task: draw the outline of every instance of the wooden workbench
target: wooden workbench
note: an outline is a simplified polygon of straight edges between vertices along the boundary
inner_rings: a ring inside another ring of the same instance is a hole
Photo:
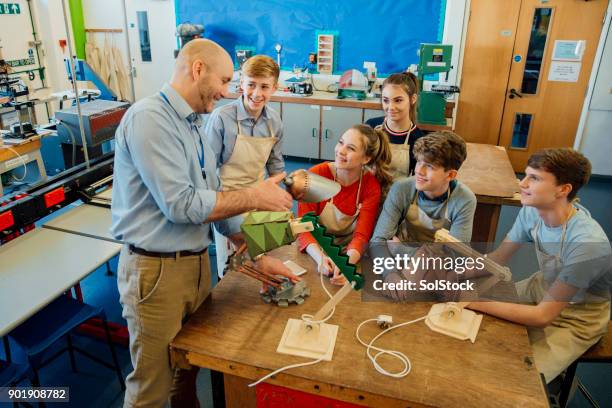
[[[467,158],[459,170],[458,179],[464,183],[476,194],[478,202],[474,222],[472,242],[494,242],[502,205],[513,205],[520,206],[520,200],[518,182],[506,151],[504,147],[485,144],[467,143]]]
[[[5,173],[19,167],[26,166],[31,162],[35,162],[38,169],[39,180],[43,181],[47,179],[46,171],[40,150],[41,146],[41,137],[46,136],[49,132],[44,133],[25,139],[10,139],[4,138],[0,139],[3,143],[0,147],[0,174]],[[4,194],[2,182],[0,180],[0,197]],[[27,182],[36,182],[30,176]]]
[[[396,379],[384,376],[375,371],[365,354],[365,349],[355,340],[354,331],[360,322],[383,313],[392,315],[395,322],[407,321],[426,315],[431,303],[404,304],[361,302],[360,293],[354,292],[341,302],[329,323],[340,325],[333,361],[289,370],[272,377],[266,382],[313,394],[366,406],[411,407],[433,406],[438,407],[480,407],[484,406],[511,407],[521,406],[548,407],[544,388],[534,364],[526,330],[521,326],[485,316],[475,343],[461,341],[430,331],[424,323],[420,322],[387,334],[376,345],[405,352],[412,362],[412,371],[406,378]],[[226,275],[171,343],[172,362],[179,366],[195,365],[224,373],[226,403],[228,407],[247,407],[255,405],[255,389],[245,387],[251,382],[280,367],[309,360],[275,353],[288,318],[298,318],[303,313],[315,313],[327,299],[321,289],[313,261],[306,255],[298,253],[295,246],[286,246],[271,253],[281,259],[292,259],[310,271],[304,276],[313,293],[303,305],[283,308],[263,303],[258,296],[259,282],[233,271]],[[370,339],[381,330],[374,324],[362,328],[362,337]]]
[[[30,152],[39,150],[41,146],[41,136],[34,136],[27,139],[20,140],[19,143],[12,144],[6,143],[0,146],[0,162],[12,159],[17,157],[15,152],[21,155],[26,154]]]

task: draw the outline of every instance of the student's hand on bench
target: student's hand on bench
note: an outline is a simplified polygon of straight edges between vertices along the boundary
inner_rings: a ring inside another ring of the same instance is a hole
[[[302,279],[292,273],[290,269],[280,260],[272,256],[264,255],[256,261],[254,266],[260,271],[265,274],[269,276],[282,276],[287,277],[293,284],[298,282]],[[263,292],[268,292],[268,285],[264,283],[262,287]]]
[[[329,277],[332,284],[339,285],[344,285],[346,281],[345,277],[341,273],[339,269],[335,264],[329,257],[324,255],[321,260],[318,266],[318,272],[324,276]]]

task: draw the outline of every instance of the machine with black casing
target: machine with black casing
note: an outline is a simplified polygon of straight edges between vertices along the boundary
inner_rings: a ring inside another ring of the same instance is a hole
[[[178,24],[176,31],[176,35],[179,40],[180,49],[173,52],[176,59],[180,50],[184,47],[186,43],[192,40],[192,39],[201,38],[205,30],[204,26],[199,24],[186,23]]]
[[[299,95],[303,95],[308,96],[313,94],[313,87],[311,83],[305,82],[297,82],[293,83],[288,84],[289,91],[293,93]]]
[[[81,114],[83,121],[86,141],[89,146],[95,146],[105,141],[112,139],[121,119],[129,107],[129,103],[125,102],[110,101],[98,99],[81,105]],[[60,120],[65,126],[58,127],[58,134],[62,142],[67,143],[74,143],[78,145],[82,145],[80,134],[78,113],[76,105],[56,112],[56,119]]]

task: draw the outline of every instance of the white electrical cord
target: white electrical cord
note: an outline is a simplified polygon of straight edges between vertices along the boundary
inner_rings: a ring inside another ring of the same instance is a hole
[[[261,378],[255,382],[248,384],[248,387],[253,387],[273,376],[281,372],[292,368],[296,368],[316,364],[324,360],[322,359],[324,358],[319,358],[319,359],[303,363],[300,363],[286,366],[278,369]]]
[[[384,330],[373,338],[368,344],[364,342],[359,335],[359,331],[364,324],[374,321],[378,321],[378,319],[368,319],[360,323],[356,330],[355,334],[359,342],[366,347],[367,356],[371,361],[375,369],[380,373],[384,375],[396,378],[402,378],[409,374],[411,370],[411,363],[409,358],[404,353],[394,350],[389,350],[373,346],[373,343],[382,336],[392,330],[424,320],[429,316],[424,316],[414,320],[398,324],[390,327]],[[401,371],[395,372],[391,372],[385,369],[378,363],[377,359],[381,356],[387,354],[400,360],[404,367]],[[378,351],[378,353],[374,355],[370,354],[372,349]]]
[[[305,322],[316,324],[320,324],[325,322],[331,318],[335,312],[335,305],[330,312],[328,316],[321,320],[317,321],[313,321],[314,316],[309,314],[303,314],[301,315],[301,319]],[[322,287],[324,291],[330,300],[333,297],[325,285],[322,273],[319,273],[320,277],[320,282]]]
[[[319,358],[319,359],[303,363],[299,363],[286,366],[278,369],[270,373],[256,381],[252,383],[248,384],[248,387],[253,387],[262,382],[275,375],[279,373],[290,369],[295,368],[312,365],[316,364],[323,361],[324,357]],[[334,306],[328,316],[321,320],[317,321],[312,320],[314,316],[309,314],[302,314],[301,319],[305,322],[315,324],[320,324],[325,322],[330,319],[333,315],[335,311],[335,306]],[[330,299],[333,297],[326,287],[323,279],[323,275],[319,273],[320,277],[320,281],[323,289],[327,295]]]
[[[8,146],[2,146],[5,148],[13,152],[21,161],[24,168],[24,174],[22,178],[17,178],[13,175],[11,173],[11,177],[16,181],[20,182],[24,180],[26,180],[25,179],[27,175],[27,164],[25,160],[17,151],[12,148]]]

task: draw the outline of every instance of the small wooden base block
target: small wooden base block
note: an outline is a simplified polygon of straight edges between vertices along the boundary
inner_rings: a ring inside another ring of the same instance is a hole
[[[289,319],[280,342],[277,348],[277,352],[279,353],[317,359],[321,358],[326,361],[331,361],[332,357],[338,330],[338,325],[323,324],[308,324],[301,320],[295,319]]]
[[[439,303],[432,306],[425,322],[430,329],[437,332],[462,340],[470,339],[472,343],[474,343],[482,320],[482,316],[472,311],[456,306],[451,303]]]

